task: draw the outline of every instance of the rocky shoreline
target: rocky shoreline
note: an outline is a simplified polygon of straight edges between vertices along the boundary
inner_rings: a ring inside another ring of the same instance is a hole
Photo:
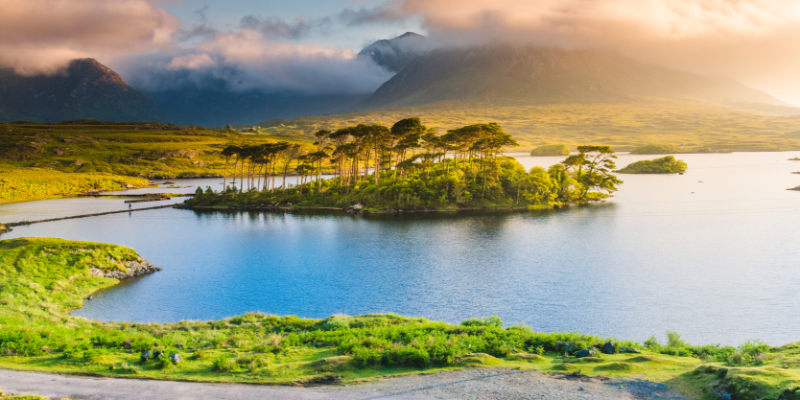
[[[114,270],[116,271],[105,272],[97,268],[92,268],[90,272],[92,276],[119,279],[125,279],[157,272],[162,270],[161,268],[157,267],[143,259],[140,257],[135,261],[126,261],[123,263],[127,271]]]
[[[0,224],[0,234],[6,233],[11,231],[11,228],[9,228],[5,225],[1,223]]]

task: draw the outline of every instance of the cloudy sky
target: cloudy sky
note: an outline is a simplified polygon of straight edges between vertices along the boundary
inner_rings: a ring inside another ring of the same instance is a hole
[[[322,92],[368,92],[387,79],[387,73],[369,62],[353,57],[366,43],[411,31],[426,34],[437,46],[470,45],[501,41],[570,48],[587,48],[619,52],[640,60],[699,73],[730,76],[800,106],[800,6],[798,0],[283,0],[3,0],[0,4],[0,64],[30,74],[55,71],[71,58],[94,57],[120,72],[124,78],[140,86],[156,88],[174,83],[176,78],[195,79],[211,76],[228,81],[233,89],[288,89]]]

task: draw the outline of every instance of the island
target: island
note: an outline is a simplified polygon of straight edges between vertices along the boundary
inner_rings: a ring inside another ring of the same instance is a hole
[[[668,174],[685,172],[687,168],[687,164],[681,160],[676,160],[674,156],[666,156],[666,157],[649,160],[638,161],[630,164],[624,168],[617,171],[618,173],[633,174]]]
[[[564,144],[554,144],[550,145],[545,145],[537,147],[531,151],[530,156],[565,156],[570,154],[569,148]]]
[[[352,208],[363,212],[436,211],[494,208],[553,208],[572,203],[583,203],[609,197],[622,182],[613,173],[616,156],[609,146],[578,146],[578,153],[549,168],[535,167],[527,170],[512,157],[504,156],[502,150],[519,145],[495,123],[469,125],[438,135],[421,124],[419,118],[408,118],[397,122],[390,128],[378,125],[360,125],[331,131],[319,131],[316,151],[304,154],[297,146],[283,142],[258,146],[243,147],[229,146],[221,153],[235,159],[234,171],[240,171],[223,191],[198,188],[194,197],[185,202],[185,206],[191,208],[225,207],[244,208],[274,208],[280,206],[330,208]],[[321,179],[324,161],[330,161],[333,178]],[[300,184],[292,187],[286,185],[286,176],[292,172],[296,173]]]

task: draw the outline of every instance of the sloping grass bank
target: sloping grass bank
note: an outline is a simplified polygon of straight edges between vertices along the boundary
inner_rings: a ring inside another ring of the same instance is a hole
[[[0,204],[7,202],[49,198],[79,194],[91,190],[103,189],[110,190],[120,190],[123,185],[144,186],[148,184],[148,180],[143,178],[122,176],[102,173],[64,173],[56,171],[36,168],[19,168],[4,166],[0,166]]]
[[[25,238],[0,241],[0,368],[122,377],[219,382],[237,382],[270,384],[351,382],[392,375],[468,367],[491,366],[540,370],[548,372],[638,378],[664,382],[697,398],[715,399],[729,394],[733,399],[794,399],[792,390],[800,384],[800,348],[797,344],[775,348],[751,341],[738,348],[718,346],[691,346],[671,332],[667,343],[661,345],[654,337],[642,344],[575,333],[537,333],[524,326],[504,327],[499,318],[469,319],[458,325],[392,315],[335,316],[320,320],[253,313],[217,321],[187,321],[165,324],[123,323],[103,323],[70,316],[69,310],[80,307],[84,298],[98,289],[114,286],[118,281],[97,275],[127,268],[125,262],[140,260],[132,249],[113,245],[40,238]],[[617,350],[612,354],[599,353],[609,340]],[[593,357],[577,358],[580,350],[595,350]],[[642,353],[619,353],[622,347],[639,348]]]

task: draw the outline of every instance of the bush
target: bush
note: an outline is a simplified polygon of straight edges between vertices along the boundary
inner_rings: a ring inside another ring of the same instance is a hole
[[[496,315],[491,315],[493,316],[482,318],[470,318],[464,321],[460,324],[463,326],[489,326],[499,328],[503,328],[503,323],[501,319]]]
[[[350,318],[345,316],[334,316],[327,319],[322,325],[323,329],[330,331],[330,330],[343,329],[348,329],[350,326]]]
[[[400,346],[384,351],[382,360],[385,366],[401,366],[422,368],[428,366],[430,363],[430,354],[424,349],[408,346]]]
[[[220,372],[231,372],[229,373],[239,372],[240,370],[239,364],[233,359],[227,357],[222,355],[214,359],[212,363],[213,369]]]
[[[352,354],[355,365],[360,368],[364,368],[369,366],[378,365],[380,364],[383,357],[381,351],[374,349],[367,348],[363,347],[357,347],[352,349]]]

